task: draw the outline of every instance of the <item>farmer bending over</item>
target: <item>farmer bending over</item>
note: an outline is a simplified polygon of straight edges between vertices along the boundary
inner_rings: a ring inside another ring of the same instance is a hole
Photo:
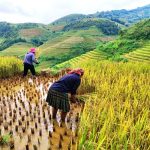
[[[25,77],[27,75],[28,71],[29,69],[34,77],[35,74],[35,69],[33,63],[39,64],[39,63],[35,58],[35,53],[36,49],[35,48],[31,48],[29,52],[25,55],[24,62],[24,70],[23,77]]]
[[[76,69],[71,71],[66,75],[65,75],[57,81],[53,83],[48,92],[47,98],[46,101],[47,101],[49,105],[53,107],[52,114],[53,112],[53,119],[56,119],[56,115],[59,108],[62,112],[61,113],[61,118],[62,122],[65,122],[65,118],[70,109],[69,99],[68,97],[68,93],[72,94],[71,95],[70,101],[73,103],[77,102],[76,101],[76,91],[79,86],[81,81],[81,77],[83,76],[84,72],[82,69]]]

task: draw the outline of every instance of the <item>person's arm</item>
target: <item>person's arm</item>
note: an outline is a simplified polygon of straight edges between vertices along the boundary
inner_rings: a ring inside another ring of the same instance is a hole
[[[35,57],[33,53],[32,58],[32,62],[33,62],[37,64],[39,64],[39,63]]]
[[[80,84],[81,80],[77,80],[74,85],[71,92],[71,96],[70,100],[72,103],[76,103],[77,102],[76,97],[76,91],[78,88]]]
[[[76,95],[71,94],[70,100],[72,103],[76,103]]]

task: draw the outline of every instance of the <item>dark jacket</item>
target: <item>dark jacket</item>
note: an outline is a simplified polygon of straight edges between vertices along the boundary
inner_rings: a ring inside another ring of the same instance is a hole
[[[76,95],[76,91],[80,84],[81,80],[79,75],[77,74],[68,74],[64,76],[60,79],[54,83],[52,85],[50,88],[51,89],[59,92],[66,93],[70,93],[74,95],[75,93]]]

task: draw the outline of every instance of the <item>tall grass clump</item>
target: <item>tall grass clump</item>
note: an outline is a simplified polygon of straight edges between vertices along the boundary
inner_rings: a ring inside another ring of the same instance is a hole
[[[85,72],[79,92],[81,94],[86,94],[90,95],[86,101],[84,110],[81,118],[79,132],[79,149],[84,150],[142,150],[146,150],[150,148],[150,133],[150,116],[149,118],[150,110],[149,108],[150,104],[150,95],[149,90],[150,80],[150,67],[148,64],[140,63],[116,63],[99,61],[90,61],[77,67],[82,67],[85,71]]]
[[[0,78],[4,78],[12,76],[17,74],[21,72],[22,71],[22,67],[23,65],[21,60],[15,57],[0,57]]]

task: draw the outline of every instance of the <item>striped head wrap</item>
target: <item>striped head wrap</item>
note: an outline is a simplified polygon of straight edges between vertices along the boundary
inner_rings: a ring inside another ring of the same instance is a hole
[[[81,76],[84,74],[84,70],[80,68],[78,68],[73,70],[67,73],[70,74],[74,74],[75,73]]]

